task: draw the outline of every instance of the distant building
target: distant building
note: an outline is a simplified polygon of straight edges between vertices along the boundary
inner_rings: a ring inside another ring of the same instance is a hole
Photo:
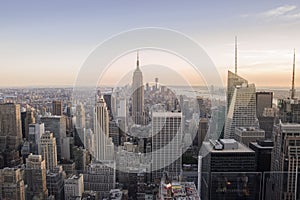
[[[265,131],[261,129],[254,127],[237,127],[235,130],[235,132],[234,139],[239,142],[244,144],[247,146],[249,146],[250,142],[254,142],[258,140],[262,140],[265,139]]]
[[[86,126],[85,110],[83,104],[81,103],[77,105],[76,108],[76,122],[75,124],[76,128],[85,128]]]
[[[46,183],[46,169],[45,160],[43,160],[41,155],[31,155],[33,154],[29,155],[26,161],[26,167],[25,171],[26,177],[27,186],[26,193],[26,199],[32,199],[36,198],[41,199],[47,199],[48,195],[48,191]]]
[[[132,117],[135,124],[139,124],[141,125],[145,124],[145,120],[144,103],[144,93],[143,76],[142,72],[139,67],[139,59],[137,54],[137,61],[136,68],[133,75],[132,86],[132,93],[133,91],[132,98]]]
[[[255,156],[255,152],[244,145],[232,139],[220,139],[219,141],[211,140],[208,142],[203,142],[202,148],[200,154],[202,157],[200,164],[202,161],[201,170],[201,175],[200,179],[201,185],[201,199],[215,199],[222,198],[230,200],[234,200],[238,198],[243,199],[243,198],[258,199],[260,189],[259,187],[260,179],[255,172],[256,171]]]
[[[52,103],[52,115],[54,115],[61,116],[62,114],[62,101],[58,100],[54,100]]]
[[[208,128],[208,118],[200,118],[198,126],[197,134],[193,141],[193,145],[198,147],[200,149],[201,146],[203,141],[204,141],[207,134]]]
[[[263,116],[263,111],[264,113],[265,108],[272,108],[273,96],[273,92],[256,92],[256,110],[257,118],[259,118]]]
[[[82,194],[84,191],[84,185],[83,178],[83,174],[78,174],[80,175],[74,175],[70,177],[64,181],[64,186],[65,200],[72,200],[76,198],[77,198],[81,199],[82,195]]]
[[[279,115],[280,120],[281,118],[282,123],[300,123],[300,100],[296,99],[291,99],[287,98],[289,99],[279,99],[278,101]]]
[[[7,200],[13,199],[14,200],[25,200],[25,193],[24,182],[22,178],[22,176],[21,169],[7,168],[3,168],[5,169],[0,169],[0,199]]]

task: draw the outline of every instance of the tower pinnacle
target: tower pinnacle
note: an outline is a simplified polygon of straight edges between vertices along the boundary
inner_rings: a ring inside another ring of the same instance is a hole
[[[237,74],[237,36],[235,36],[235,74]]]
[[[137,69],[139,69],[139,51],[137,51],[137,63],[136,66],[137,64]]]
[[[291,99],[294,99],[295,97],[295,48],[294,50],[293,63],[293,67],[292,82],[291,97]]]

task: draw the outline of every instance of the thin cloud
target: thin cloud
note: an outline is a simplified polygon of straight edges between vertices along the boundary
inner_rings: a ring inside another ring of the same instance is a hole
[[[261,19],[270,20],[295,20],[300,19],[300,9],[295,5],[283,5],[276,8],[272,8],[272,9],[257,13],[247,14],[242,14],[241,17],[245,18],[252,17],[256,17]]]
[[[290,15],[290,12],[295,11],[297,8],[297,6],[293,5],[286,5],[278,7],[277,8],[266,11],[260,14],[263,16],[268,17],[273,17],[286,16]]]

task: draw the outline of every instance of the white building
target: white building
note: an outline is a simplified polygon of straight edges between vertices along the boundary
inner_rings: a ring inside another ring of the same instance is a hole
[[[88,190],[97,192],[98,196],[99,199],[106,198],[108,197],[109,193],[110,190],[115,188],[116,175],[115,166],[115,162],[113,161],[102,161],[100,162],[92,162],[92,163],[88,165],[87,170],[84,175],[84,186],[85,190]]]
[[[152,162],[152,166],[153,176],[154,179],[161,179],[163,171],[168,171],[170,177],[176,178],[180,175],[181,169],[182,142],[182,125],[181,121],[182,117],[182,113],[178,112],[153,112],[152,115]]]
[[[83,192],[84,192],[84,185],[83,174],[78,174],[80,175],[74,175],[70,177],[64,181],[65,183],[64,188],[65,196],[65,200],[70,200],[75,198],[81,197]]]
[[[39,146],[40,151],[43,158],[46,162],[46,169],[49,170],[53,170],[57,165],[57,154],[56,143],[56,139],[50,131],[47,131],[42,135],[41,140]]]
[[[99,100],[97,101],[95,111],[95,115],[94,120],[95,120],[94,124],[95,140],[95,146],[96,150],[95,155],[96,160],[100,161],[101,160],[113,160],[114,158],[114,148],[111,137],[110,139],[109,136],[109,115],[107,107],[104,98],[101,96]]]
[[[240,127],[252,127],[256,126],[257,119],[256,116],[256,91],[255,86],[256,85],[252,84],[243,83],[242,85],[237,85],[234,90],[232,96],[230,105],[228,109],[227,116],[225,124],[225,129],[224,138],[234,138],[235,130],[235,128]]]

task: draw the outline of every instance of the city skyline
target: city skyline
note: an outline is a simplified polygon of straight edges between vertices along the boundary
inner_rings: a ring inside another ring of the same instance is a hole
[[[293,49],[296,49],[296,78],[298,61],[297,51],[300,47],[300,41],[296,40],[300,30],[300,4],[296,1],[281,1],[277,0],[270,2],[245,2],[227,1],[225,7],[222,1],[206,2],[191,1],[188,5],[178,1],[170,1],[149,3],[149,2],[126,1],[121,3],[92,1],[88,4],[78,1],[56,2],[35,2],[31,3],[19,1],[16,5],[10,2],[2,3],[0,15],[0,24],[3,28],[0,34],[0,55],[2,74],[0,82],[0,87],[47,86],[72,86],[82,64],[92,50],[99,44],[108,38],[123,31],[145,27],[159,27],[171,29],[181,32],[192,38],[205,50],[216,66],[225,86],[227,70],[234,71],[234,37],[238,36],[238,74],[259,86],[275,86],[290,87],[293,58]],[[130,54],[126,58],[126,66],[134,67],[135,56]],[[159,58],[152,62],[162,62]],[[164,59],[168,64],[168,56]],[[296,87],[300,84],[296,79]],[[266,72],[271,76],[265,76]],[[170,66],[177,64],[173,62]]]

